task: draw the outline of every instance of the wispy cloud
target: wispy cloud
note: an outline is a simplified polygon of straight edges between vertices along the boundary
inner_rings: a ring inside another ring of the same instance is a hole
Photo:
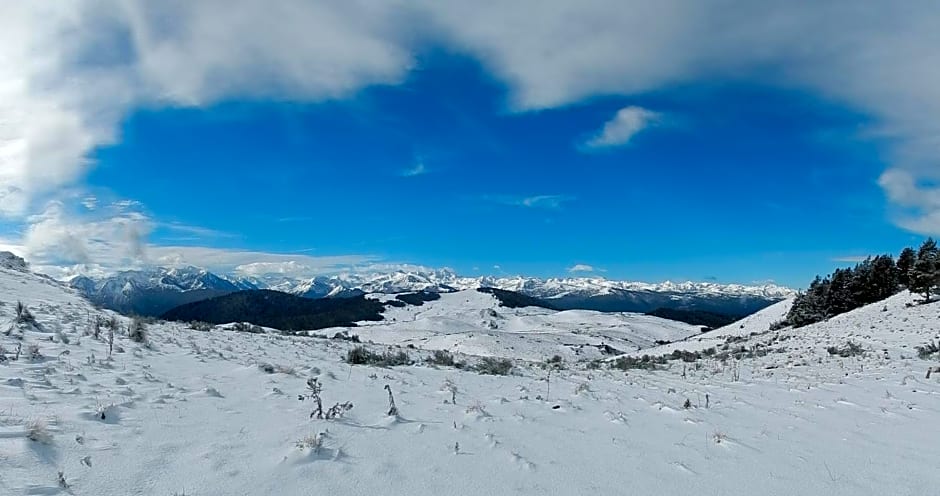
[[[189,236],[185,239],[204,239],[227,238],[232,238],[239,237],[235,234],[229,233],[204,227],[185,224],[180,222],[164,222],[156,224],[157,228]]]
[[[600,131],[583,143],[581,148],[585,150],[591,150],[623,146],[628,144],[634,136],[651,126],[655,125],[661,121],[661,114],[638,106],[629,106],[619,110],[614,117],[605,123]]]
[[[536,209],[551,209],[555,210],[563,208],[565,204],[575,200],[575,197],[567,195],[541,195],[525,196],[497,195],[495,196],[485,196],[484,199],[491,202],[511,206]]]
[[[405,177],[413,177],[422,175],[426,174],[430,172],[423,161],[418,161],[413,167],[400,171],[400,176]]]
[[[846,263],[858,263],[862,262],[870,257],[866,255],[864,256],[845,256],[833,257],[831,260],[835,262]]]
[[[603,270],[598,269],[591,265],[585,264],[576,264],[571,267],[567,268],[568,273],[591,273],[601,271]]]
[[[290,216],[286,217],[282,217],[274,219],[275,222],[280,223],[292,223],[305,222],[313,220],[313,218],[309,216]]]

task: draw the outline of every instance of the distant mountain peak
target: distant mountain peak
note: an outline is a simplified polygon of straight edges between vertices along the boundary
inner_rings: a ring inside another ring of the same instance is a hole
[[[444,292],[483,288],[493,288],[511,291],[547,301],[560,308],[580,308],[609,311],[649,311],[661,307],[711,311],[737,315],[747,314],[794,294],[790,289],[770,284],[754,286],[708,282],[679,282],[667,281],[655,284],[641,282],[612,280],[601,277],[574,277],[540,278],[519,276],[497,277],[492,276],[462,277],[450,269],[401,269],[386,271],[351,272],[300,279],[273,275],[251,278],[215,274],[203,268],[189,266],[170,268],[158,267],[126,271],[104,278],[75,277],[70,283],[97,303],[114,308],[124,308],[137,297],[145,298],[153,294],[204,292],[218,294],[257,289],[270,289],[310,298],[333,298],[350,297],[368,293],[395,294],[423,291]]]

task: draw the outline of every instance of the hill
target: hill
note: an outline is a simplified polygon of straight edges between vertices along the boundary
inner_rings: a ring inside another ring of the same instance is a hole
[[[219,324],[235,322],[246,322],[261,326],[284,330],[313,330],[331,327],[352,327],[359,321],[378,321],[383,319],[381,313],[386,306],[381,302],[361,296],[335,299],[331,298],[311,299],[269,290],[250,290],[243,291],[180,306],[165,313],[162,318],[175,321],[197,321]]]
[[[479,292],[492,295],[498,299],[501,306],[508,308],[514,308],[535,307],[553,310],[559,310],[556,307],[544,300],[525,295],[521,293],[490,287],[477,288]]]
[[[383,322],[366,322],[354,330],[375,339],[376,345],[269,333],[233,332],[220,327],[197,331],[182,323],[158,322],[146,327],[145,339],[136,342],[126,331],[131,320],[97,308],[54,280],[0,268],[0,401],[4,413],[0,416],[1,494],[242,494],[303,495],[314,489],[327,494],[452,494],[466,488],[482,494],[624,494],[625,488],[645,493],[751,495],[756,488],[769,495],[933,494],[940,447],[931,428],[940,416],[940,374],[924,374],[938,364],[937,353],[920,353],[917,348],[936,340],[940,304],[913,305],[909,292],[802,328],[768,329],[787,310],[789,300],[705,335],[690,326],[645,315],[502,307],[494,295],[470,291],[442,294],[440,300],[385,309]],[[568,347],[572,342],[593,343],[617,337],[636,344],[630,355],[663,354],[698,346],[718,349],[717,354],[695,353],[642,370],[621,370],[590,346]],[[375,353],[405,354],[402,366],[349,365],[341,358],[360,345]],[[476,371],[494,351],[510,363],[509,376],[481,375]],[[309,383],[315,383],[325,409],[339,404],[343,418],[318,419]],[[96,336],[96,321],[117,323],[111,348],[106,327]],[[462,368],[448,365],[430,350],[447,349]],[[28,306],[31,318],[17,317],[17,300]],[[389,416],[389,393],[393,393],[397,412]],[[676,341],[656,347],[651,340]]]
[[[694,325],[699,325],[711,329],[719,328],[730,324],[742,318],[741,315],[736,316],[701,310],[690,310],[666,308],[662,307],[646,313],[648,315],[657,316],[663,318],[683,322]]]

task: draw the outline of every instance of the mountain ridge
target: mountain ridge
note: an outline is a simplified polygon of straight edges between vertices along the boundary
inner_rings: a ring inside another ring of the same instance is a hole
[[[433,292],[444,293],[469,289],[492,288],[511,291],[543,300],[560,309],[580,309],[623,312],[647,312],[661,307],[739,315],[747,315],[796,293],[791,289],[771,284],[753,286],[707,282],[676,282],[650,283],[612,280],[596,277],[541,278],[521,276],[499,277],[490,276],[463,277],[448,269],[402,270],[383,272],[351,272],[301,279],[282,276],[271,276],[250,278],[215,274],[205,269],[194,267],[171,268],[155,267],[150,269],[125,271],[106,277],[77,276],[68,282],[98,305],[124,312],[158,315],[178,305],[242,290],[269,289],[308,298],[344,298],[373,293],[392,294],[419,292]]]

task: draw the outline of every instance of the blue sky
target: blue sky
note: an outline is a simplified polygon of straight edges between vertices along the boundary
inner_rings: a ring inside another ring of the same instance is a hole
[[[154,242],[195,243],[281,252],[368,253],[390,260],[452,267],[463,273],[519,273],[557,277],[578,263],[605,270],[604,277],[657,280],[669,278],[750,282],[771,279],[798,286],[815,272],[831,270],[837,257],[897,250],[912,238],[889,223],[877,178],[884,167],[876,146],[856,136],[866,118],[807,95],[747,85],[698,85],[628,98],[598,98],[561,108],[529,112],[508,112],[505,91],[471,60],[439,55],[428,60],[400,86],[365,89],[347,100],[317,104],[232,102],[201,109],[141,110],[123,122],[121,144],[99,150],[89,184],[142,202],[155,217],[218,232],[194,236],[171,229],[157,230]],[[638,106],[661,114],[661,122],[642,130],[624,145],[587,150],[584,145],[621,107]]]
[[[366,6],[374,24],[329,3],[278,2],[295,9],[289,19],[261,3],[244,0],[223,12],[213,3],[118,9],[105,16],[90,2],[76,16],[101,30],[98,36],[65,40],[48,33],[44,46],[76,44],[52,60],[53,74],[28,75],[38,82],[19,95],[25,129],[43,129],[46,134],[13,136],[29,146],[19,162],[16,150],[0,155],[9,174],[0,174],[0,211],[4,216],[0,244],[17,248],[45,264],[110,267],[183,262],[237,268],[253,263],[300,263],[311,273],[367,264],[446,266],[465,274],[586,275],[639,280],[711,280],[747,283],[770,280],[796,287],[862,255],[896,252],[940,230],[939,197],[929,156],[940,130],[914,109],[940,101],[940,94],[893,76],[901,69],[916,75],[924,65],[902,58],[935,30],[908,27],[901,38],[892,26],[824,7],[789,12],[787,2],[774,3],[794,24],[777,24],[742,3],[738,17],[707,17],[670,10],[634,15],[605,0],[588,1],[573,17],[563,2],[540,3],[542,19],[529,23],[526,11],[506,6],[497,18],[459,2],[446,10],[435,4],[398,10]],[[159,21],[168,12],[187,21],[172,30]],[[332,18],[314,37],[309,25]],[[811,42],[825,58],[798,48]],[[649,22],[654,32],[626,27]],[[858,53],[887,59],[875,65]],[[838,28],[807,31],[821,23]],[[81,84],[54,85],[58,78]]]

